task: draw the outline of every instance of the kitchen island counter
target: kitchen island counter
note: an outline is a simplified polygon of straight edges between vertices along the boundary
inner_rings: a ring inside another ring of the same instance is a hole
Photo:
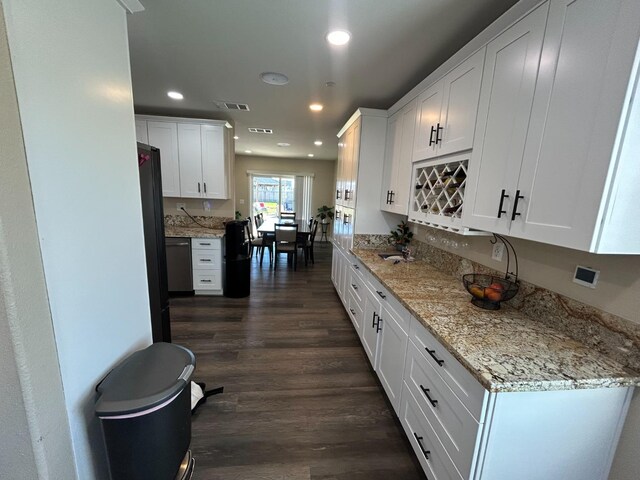
[[[433,336],[490,392],[513,392],[626,387],[640,385],[640,375],[627,369],[612,359],[592,349],[504,304],[496,311],[483,310],[469,303],[471,296],[464,288],[461,280],[445,273],[422,261],[394,263],[380,258],[377,250],[355,248],[350,251],[363,265]]]

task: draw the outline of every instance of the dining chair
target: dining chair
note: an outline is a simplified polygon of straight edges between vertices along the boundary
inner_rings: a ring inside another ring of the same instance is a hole
[[[313,225],[314,219],[312,216],[308,221],[309,232],[310,230],[311,232]]]
[[[291,256],[293,256],[293,267],[295,272],[297,268],[297,254],[298,224],[275,224],[274,258],[274,273],[277,268],[278,255],[281,253],[286,253],[288,262]]]
[[[281,212],[280,215],[280,219],[283,220],[295,220],[296,216],[296,213],[294,212]]]
[[[249,256],[253,257],[254,250],[258,251],[260,255],[260,266],[262,266],[264,251],[265,248],[269,250],[269,256],[270,264],[272,264],[272,242],[265,238],[254,238],[252,230],[250,217],[247,217],[248,223],[245,225],[246,233],[249,245]]]
[[[315,264],[314,259],[313,248],[318,226],[318,221],[313,219],[309,234],[305,239],[304,243],[300,244],[299,247],[303,250],[305,261],[305,267],[308,263],[308,259],[310,258],[313,265]]]
[[[255,215],[254,218],[254,222],[256,229],[257,235],[258,237],[262,237],[263,236],[261,232],[258,231],[259,227],[261,226],[263,222],[261,222],[259,215]]]

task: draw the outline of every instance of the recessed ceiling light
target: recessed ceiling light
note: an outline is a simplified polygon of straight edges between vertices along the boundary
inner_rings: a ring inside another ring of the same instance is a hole
[[[260,74],[261,80],[265,83],[272,85],[280,86],[285,85],[289,83],[289,78],[285,75],[281,73],[273,72],[264,72]]]
[[[278,143],[277,142],[277,146],[282,147],[289,147],[290,145],[290,143],[282,142]]]
[[[252,153],[252,150],[245,150],[245,153],[250,154]]]
[[[344,30],[335,30],[330,32],[326,35],[326,39],[331,45],[341,46],[346,44],[350,41],[351,35],[348,31]]]
[[[320,146],[324,143],[320,140],[316,140],[315,142],[314,140],[314,145],[319,146]]]
[[[166,93],[169,97],[175,100],[181,100],[185,97],[180,92],[174,91],[170,91]]]
[[[309,107],[312,111],[320,111],[323,109],[323,105],[318,103],[312,103],[314,104],[310,104]]]
[[[306,156],[310,157],[314,157],[314,154],[310,153]]]
[[[237,140],[240,138],[237,136],[232,137],[235,139],[233,140]]]

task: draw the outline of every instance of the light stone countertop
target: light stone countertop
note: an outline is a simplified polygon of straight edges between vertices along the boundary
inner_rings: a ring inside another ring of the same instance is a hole
[[[225,235],[225,231],[221,229],[213,229],[201,227],[195,225],[186,227],[180,226],[171,226],[165,225],[165,237],[179,237],[202,238],[221,238]]]
[[[486,389],[493,392],[541,391],[640,386],[640,375],[625,369],[622,365],[555,330],[503,304],[501,309],[496,311],[483,310],[470,303],[471,296],[463,286],[462,281],[444,273],[422,261],[394,264],[378,257],[378,250],[353,248],[352,252],[375,277],[401,302]]]

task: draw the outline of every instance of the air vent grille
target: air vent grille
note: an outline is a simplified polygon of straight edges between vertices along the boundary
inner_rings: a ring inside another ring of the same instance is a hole
[[[268,128],[263,128],[249,127],[248,130],[251,133],[269,134],[273,134],[273,130]]]
[[[216,106],[220,109],[225,110],[248,111],[250,111],[248,104],[239,103],[235,102],[219,101],[215,101]]]

